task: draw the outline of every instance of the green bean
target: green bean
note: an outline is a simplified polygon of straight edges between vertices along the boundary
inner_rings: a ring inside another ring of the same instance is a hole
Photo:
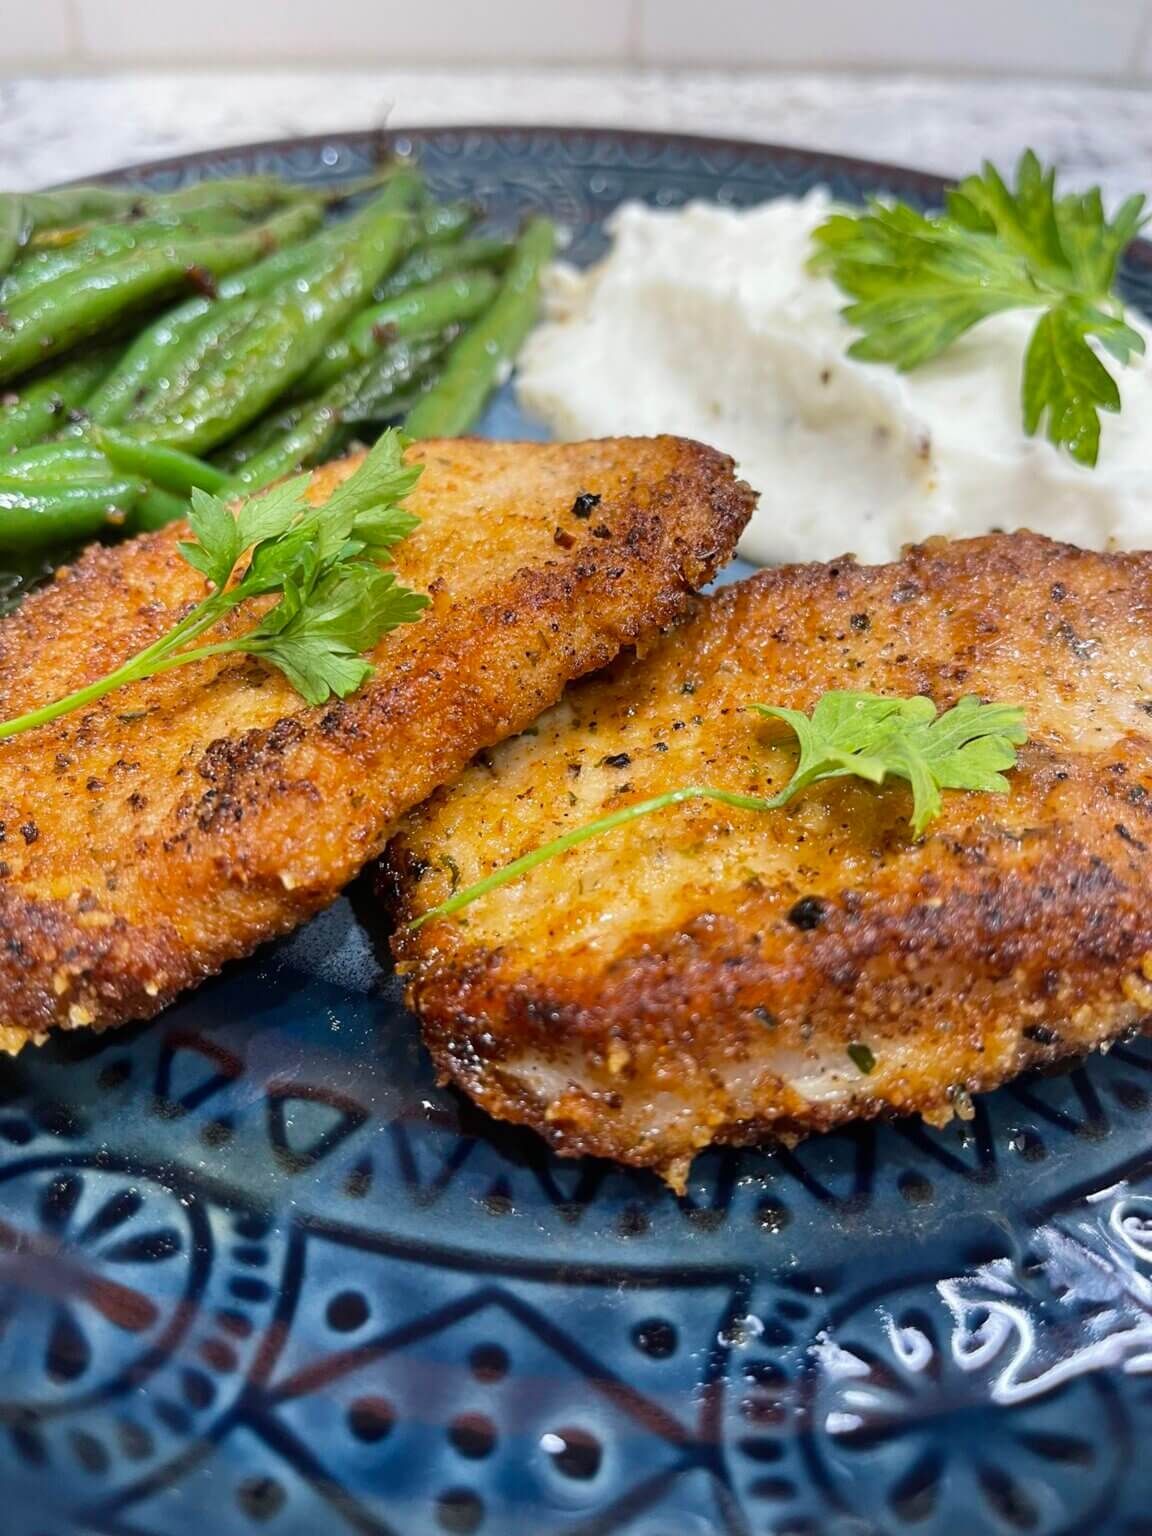
[[[229,477],[219,469],[205,461],[171,448],[148,443],[104,429],[97,429],[91,434],[109,463],[117,470],[146,478],[161,489],[183,495],[196,488],[215,493],[225,488]],[[0,460],[1,473],[4,460]]]
[[[422,243],[442,243],[456,240],[477,221],[480,211],[475,205],[464,202],[434,203],[419,211],[417,218],[416,237]]]
[[[133,534],[143,532],[154,531],[186,517],[188,512],[188,503],[185,498],[154,486],[149,486],[140,497],[128,517],[126,523],[126,531]]]
[[[17,301],[7,310],[4,328],[0,331],[0,379],[7,379],[103,330],[141,306],[189,283],[198,272],[222,273],[247,264],[282,240],[295,238],[320,216],[310,205],[302,205],[237,235],[180,241],[132,252],[95,264],[78,274],[67,274]]]
[[[479,237],[449,245],[420,245],[379,284],[374,292],[374,299],[380,302],[463,270],[500,266],[512,250],[510,242],[493,238]]]
[[[103,220],[164,214],[184,214],[205,209],[218,209],[246,215],[256,215],[314,194],[308,189],[270,174],[203,181],[167,191],[122,186],[80,185],[25,195],[28,214],[37,228],[73,226],[94,219]]]
[[[187,352],[202,348],[201,323],[215,307],[236,299],[268,294],[284,280],[298,276],[326,252],[338,248],[355,220],[348,220],[315,233],[310,239],[290,245],[252,266],[231,274],[218,284],[215,300],[205,296],[194,297],[157,319],[136,338],[100,389],[95,392],[86,409],[94,421],[107,425],[120,424],[133,412],[146,414],[156,403],[149,399],[152,385],[163,376],[171,381],[165,395],[173,395],[172,380],[187,380]],[[420,179],[410,172],[393,173],[374,205],[401,210],[419,191]]]
[[[231,476],[244,464],[296,427],[312,402],[302,402],[273,409],[257,420],[213,455],[212,463]]]
[[[106,456],[88,444],[80,442],[66,442],[35,445],[0,458],[0,478],[69,483],[90,480],[108,480],[112,472]]]
[[[30,549],[68,539],[90,539],[106,528],[120,524],[148,488],[143,482],[135,479],[105,477],[102,481],[78,484],[65,484],[50,480],[40,481],[0,477],[0,552]]]
[[[8,273],[0,290],[0,304],[6,307],[16,299],[65,274],[79,270],[95,260],[133,250],[197,236],[235,233],[245,228],[245,222],[235,214],[209,211],[190,219],[177,221],[172,218],[95,226],[92,232],[66,246],[27,252]]]
[[[298,471],[320,456],[342,423],[339,409],[329,405],[316,405],[302,413],[301,419],[291,431],[243,465],[233,478],[231,487],[236,491],[255,491]]]
[[[442,348],[443,343],[427,342],[396,345],[390,357],[371,358],[341,375],[325,393],[301,408],[296,421],[287,432],[274,438],[262,451],[253,455],[235,471],[230,487],[238,492],[257,490],[321,458],[347,420],[380,420],[383,399],[401,385],[410,381],[418,369]],[[368,399],[376,403],[373,411],[366,408]]]
[[[547,220],[536,218],[528,222],[517,242],[497,295],[485,313],[452,345],[437,385],[424,395],[408,416],[404,428],[413,437],[456,436],[472,427],[492,391],[501,382],[533,324],[537,308],[541,272],[554,248],[554,228]]]
[[[446,326],[469,320],[489,305],[497,290],[497,280],[487,272],[459,274],[397,296],[362,311],[326,345],[322,356],[297,387],[297,394],[313,395],[331,386],[345,369],[369,359],[392,339],[443,330]]]
[[[165,312],[136,336],[108,375],[92,394],[85,405],[86,414],[94,422],[110,425],[118,424],[142,397],[164,365],[164,359],[189,333],[212,306],[213,300],[206,295],[198,295]]]
[[[459,332],[459,327],[451,327],[437,335],[396,342],[376,360],[351,401],[341,412],[344,425],[377,424],[404,413],[406,399],[414,396],[433,372],[433,365],[442,357]]]
[[[175,409],[174,403],[190,389],[204,367],[240,337],[261,311],[261,300],[253,297],[211,304],[203,316],[187,327],[178,344],[173,346],[159,359],[149,383],[138,390],[136,400],[119,424],[128,427],[138,420],[161,419]]]
[[[408,238],[408,216],[377,200],[345,225],[343,244],[322,250],[311,270],[273,290],[261,310],[214,366],[207,366],[184,393],[165,403],[162,410],[132,420],[133,435],[193,452],[207,451],[242,430],[308,371],[329,339],[363,304],[382,275],[392,263]]]
[[[30,232],[30,224],[24,199],[20,195],[10,193],[0,195],[0,278],[6,273],[18,255]]]
[[[68,414],[85,404],[93,388],[108,371],[111,359],[107,351],[102,349],[81,355],[23,385],[19,391],[0,406],[0,453],[25,447],[59,428]]]
[[[119,424],[144,397],[150,385],[167,369],[174,373],[180,365],[177,349],[197,333],[199,324],[215,305],[268,292],[274,285],[302,270],[313,256],[313,240],[286,247],[256,264],[232,274],[219,283],[215,299],[205,295],[195,296],[163,314],[136,337],[102,385],[94,392],[85,409],[94,421],[109,425]]]
[[[106,219],[129,216],[139,211],[147,195],[141,188],[103,185],[76,185],[45,192],[23,194],[28,216],[36,227],[53,227],[72,226],[93,219]]]

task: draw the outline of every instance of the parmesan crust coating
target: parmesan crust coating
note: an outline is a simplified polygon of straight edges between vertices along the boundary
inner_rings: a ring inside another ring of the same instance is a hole
[[[1152,1005],[1152,554],[1095,555],[1023,533],[912,547],[897,564],[867,568],[847,561],[770,570],[698,603],[695,617],[646,654],[579,684],[527,734],[498,748],[410,816],[387,854],[387,886],[402,923],[533,847],[612,810],[689,783],[770,795],[792,776],[793,738],[746,708],[753,700],[807,711],[830,688],[931,696],[943,711],[967,693],[1025,708],[1030,735],[1006,795],[946,791],[942,816],[914,840],[909,787],[839,779],[810,788],[776,813],[738,811],[699,801],[665,810],[574,849],[453,917],[397,934],[396,948],[437,1067],[494,1115],[534,1126],[561,1153],[592,1153],[655,1169],[681,1188],[693,1154],[711,1143],[788,1139],[880,1113],[918,1113],[936,1123],[1025,1068],[1100,1045],[1141,1024]]]
[[[117,691],[90,707],[0,743],[0,1047],[12,1050],[56,1027],[103,1027],[155,1014],[180,991],[317,912],[381,847],[402,813],[461,770],[477,750],[521,729],[560,696],[563,686],[681,615],[690,592],[728,558],[754,502],[724,456],[687,440],[667,437],[561,445],[432,440],[411,451],[426,469],[408,504],[423,521],[396,553],[397,574],[433,599],[421,620],[382,639],[370,683],[346,701],[310,709],[278,671],[244,656],[215,657]],[[0,718],[12,717],[98,679],[167,631],[207,590],[176,549],[188,529],[181,525],[110,548],[93,547],[0,625]],[[317,472],[311,495],[319,500],[359,462],[352,458]],[[591,517],[572,511],[579,496],[597,498]],[[233,633],[254,622],[243,610],[230,622]]]

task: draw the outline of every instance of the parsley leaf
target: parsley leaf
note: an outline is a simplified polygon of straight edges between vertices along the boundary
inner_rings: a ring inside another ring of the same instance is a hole
[[[428,598],[399,585],[393,573],[371,562],[356,560],[323,576],[306,595],[294,587],[246,639],[245,649],[279,668],[309,704],[322,704],[330,695],[346,696],[360,687],[372,670],[361,654],[372,649],[385,632],[417,619]]]
[[[812,784],[849,775],[880,786],[891,776],[907,780],[913,791],[912,827],[917,838],[941,811],[943,789],[1006,793],[1010,785],[1003,774],[1016,765],[1016,747],[1027,739],[1023,710],[1011,705],[987,703],[968,695],[941,716],[932,700],[921,696],[902,698],[860,692],[830,691],[821,696],[810,715],[791,709],[752,703],[752,710],[788,726],[799,744],[800,755],[790,781],[773,797],[750,796],[704,785],[688,785],[626,806],[592,822],[585,823],[453,893],[410,924],[414,929],[433,919],[452,915],[485,895],[588,840],[668,807],[699,799],[753,812],[776,811]],[[853,1056],[862,1072],[870,1069]]]
[[[1145,350],[1143,336],[1125,320],[1122,301],[1112,292],[1122,251],[1146,223],[1144,196],[1129,197],[1108,220],[1099,190],[1058,197],[1054,170],[1044,170],[1031,150],[1019,161],[1014,188],[989,164],[949,193],[945,213],[924,214],[903,204],[872,201],[862,214],[833,213],[814,233],[813,270],[826,271],[851,300],[842,315],[863,333],[848,349],[851,356],[909,371],[935,358],[965,332],[997,312],[1019,308],[1042,310],[1026,358],[1022,388],[1023,428],[1031,436],[1046,422],[1048,439],[1083,464],[1095,465],[1099,453],[1100,410],[1119,411],[1120,391],[1096,349],[1102,348],[1123,365]]]
[[[355,472],[321,504],[310,501],[311,475],[298,476],[237,506],[198,490],[192,492],[188,521],[192,538],[178,545],[180,555],[209,582],[210,593],[166,635],[104,678],[46,706],[0,724],[0,740],[49,721],[92,702],[119,687],[206,657],[230,653],[254,654],[280,670],[309,705],[355,693],[373,672],[367,656],[388,631],[418,619],[429,599],[401,585],[388,567],[393,549],[417,527],[418,519],[397,503],[413,489],[422,467],[402,460],[407,440],[392,430],[384,434]],[[251,629],[226,640],[192,645],[227,613],[255,598],[276,598]]]
[[[874,1053],[866,1043],[860,1042],[851,1042],[846,1049],[846,1053],[860,1072],[865,1075],[870,1075],[875,1069],[876,1061]]]
[[[918,837],[941,810],[941,789],[954,788],[1002,793],[1009,787],[1001,771],[1015,766],[1015,747],[1026,740],[1023,711],[1010,706],[983,703],[975,697],[965,697],[939,718],[933,701],[923,697],[896,699],[864,693],[828,692],[819,700],[810,718],[796,711],[755,704],[752,708],[791,727],[801,746],[801,757],[791,781],[775,799],[780,806],[813,783],[850,774],[880,785],[889,775],[906,779],[913,788],[913,830]]]

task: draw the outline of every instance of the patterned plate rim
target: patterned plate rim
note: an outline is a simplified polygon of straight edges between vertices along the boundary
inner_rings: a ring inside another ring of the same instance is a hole
[[[428,143],[467,134],[516,136],[552,135],[565,142],[582,138],[638,145],[680,147],[700,153],[715,152],[736,153],[771,162],[789,160],[808,169],[842,173],[927,197],[939,197],[956,179],[942,174],[863,157],[760,140],[649,129],[540,123],[462,123],[340,131],[223,145],[130,164],[61,184],[126,182],[147,174],[176,171],[209,163],[223,154],[246,158],[282,155],[297,149],[321,151],[326,145],[341,144],[371,150],[380,158],[399,142]],[[1128,248],[1127,260],[1152,269],[1152,240],[1136,239]]]

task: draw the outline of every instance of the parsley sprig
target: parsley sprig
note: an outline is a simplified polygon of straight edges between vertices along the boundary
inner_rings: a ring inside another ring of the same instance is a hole
[[[850,775],[881,786],[890,776],[905,780],[913,789],[912,830],[918,838],[942,810],[942,789],[1006,793],[1009,787],[1003,773],[1016,765],[1016,747],[1028,739],[1022,709],[966,697],[940,716],[933,701],[921,696],[903,698],[848,691],[830,691],[821,696],[810,716],[795,710],[753,703],[750,708],[789,727],[799,743],[800,756],[789,782],[773,797],[744,795],[709,786],[688,785],[636,803],[573,829],[460,890],[410,924],[414,929],[433,919],[451,915],[566,851],[637,819],[691,800],[704,799],[737,809],[764,812],[780,809],[812,784]]]
[[[1120,388],[1098,353],[1100,348],[1124,365],[1146,349],[1142,335],[1125,321],[1123,304],[1113,290],[1121,254],[1147,221],[1143,195],[1130,196],[1108,219],[1099,189],[1058,197],[1054,169],[1045,170],[1030,149],[1020,159],[1013,188],[990,163],[949,193],[944,214],[924,214],[904,204],[872,200],[863,214],[834,213],[815,232],[814,269],[827,272],[851,300],[843,316],[864,333],[849,348],[850,356],[911,370],[939,355],[962,334],[995,313],[1018,308],[1041,309],[1026,353],[1022,383],[1023,425],[1029,436],[1045,425],[1048,439],[1084,465],[1095,465],[1099,454],[1100,412],[1121,410]]]
[[[404,437],[393,430],[383,435],[356,471],[322,505],[312,505],[306,497],[312,476],[305,473],[235,507],[225,500],[194,489],[187,521],[193,538],[178,545],[182,558],[206,578],[210,593],[167,633],[107,676],[54,702],[0,724],[0,739],[13,736],[86,706],[118,688],[206,658],[234,653],[253,655],[280,670],[311,706],[354,693],[368,679],[373,667],[365,656],[386,632],[417,619],[429,599],[401,585],[388,567],[394,548],[414,530],[419,520],[399,504],[417,482],[422,466],[403,463]],[[244,603],[271,597],[275,599],[251,629],[227,638],[193,644]]]

